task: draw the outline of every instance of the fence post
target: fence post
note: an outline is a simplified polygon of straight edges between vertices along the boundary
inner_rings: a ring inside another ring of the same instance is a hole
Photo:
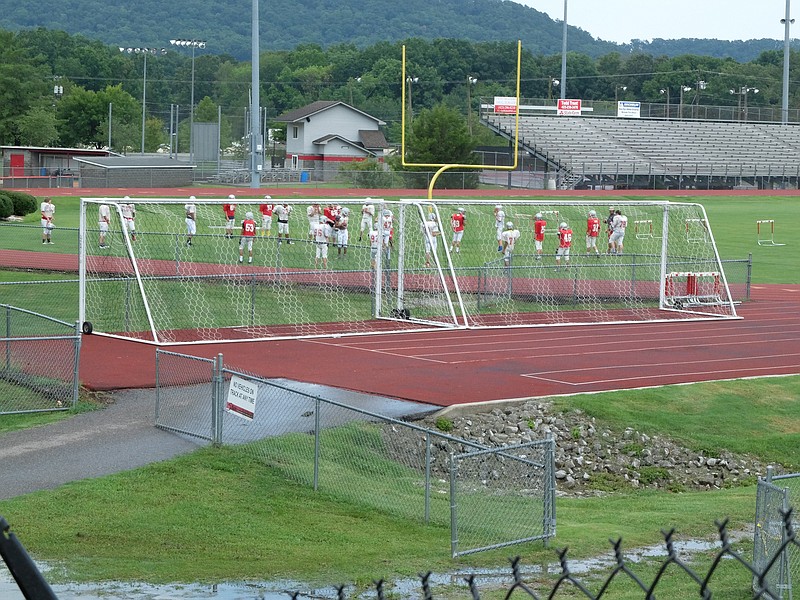
[[[314,463],[313,486],[314,491],[318,491],[319,462],[320,454],[320,399],[315,397],[315,429],[314,452]]]
[[[548,490],[546,491],[547,497],[545,504],[546,522],[542,532],[545,534],[545,545],[548,545],[550,538],[555,536],[556,530],[556,491],[554,467],[555,461],[555,440],[551,432],[546,435],[546,448],[545,457],[546,471],[548,472],[547,481]]]
[[[223,365],[223,354],[219,353],[212,367],[213,371],[212,380],[212,397],[211,408],[212,412],[211,419],[211,430],[212,446],[217,447],[222,446],[222,428],[221,424],[222,418],[222,409],[224,402],[224,395],[223,390],[224,386]]]
[[[7,305],[6,308],[6,330],[5,334],[6,340],[6,363],[5,368],[6,372],[9,372],[11,367],[11,307]]]
[[[73,364],[73,377],[72,400],[72,407],[74,408],[77,404],[79,396],[79,375],[80,353],[82,336],[81,338],[81,325],[80,321],[76,321],[75,328]]]
[[[430,481],[431,459],[431,444],[430,433],[426,431],[425,438],[425,497],[424,501],[425,505],[424,509],[425,513],[424,519],[426,524],[429,524],[430,514],[430,488],[431,490]]]
[[[451,451],[450,456],[450,516],[451,538],[451,557],[454,558],[457,556],[458,546],[457,514],[457,487],[456,483],[457,477],[457,467],[455,461],[454,455]]]
[[[745,299],[749,301],[750,299],[751,282],[752,266],[752,252],[748,254],[745,293]]]
[[[179,234],[175,233],[174,235],[173,233],[174,239],[175,259],[176,275],[180,275],[180,255],[179,257],[180,247]]]
[[[155,421],[158,425],[160,414],[160,360],[161,350],[158,348],[156,348],[155,380],[155,391],[156,395],[155,404]]]
[[[256,301],[256,275],[252,273],[251,278],[250,309],[250,327],[254,326],[255,321]]]

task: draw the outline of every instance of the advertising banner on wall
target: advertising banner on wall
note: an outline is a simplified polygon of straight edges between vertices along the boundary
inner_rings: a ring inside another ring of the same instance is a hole
[[[557,114],[565,116],[580,116],[582,108],[582,99],[559,99],[557,106]]]
[[[617,117],[628,118],[640,118],[641,103],[633,101],[619,101],[617,104]]]
[[[517,102],[516,97],[499,97],[497,95],[494,99],[494,114],[516,114]]]

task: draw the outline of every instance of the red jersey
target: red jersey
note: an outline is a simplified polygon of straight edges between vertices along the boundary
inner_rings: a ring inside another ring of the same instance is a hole
[[[544,241],[545,232],[546,226],[546,220],[540,219],[535,221],[534,226],[535,241]]]
[[[271,217],[273,213],[274,205],[272,204],[261,204],[260,207],[260,211],[262,215],[267,217]]]
[[[231,219],[234,218],[235,214],[236,204],[224,204],[223,206],[223,210],[227,218]]]
[[[587,220],[587,236],[592,237],[598,237],[600,229],[600,220],[596,217],[589,217]]]
[[[559,239],[559,248],[570,248],[573,234],[572,230],[568,228],[564,229],[560,229],[558,233]]]
[[[454,232],[459,232],[464,231],[465,225],[465,216],[461,213],[454,213],[451,218],[451,225]]]
[[[328,206],[323,209],[323,214],[328,224],[333,225],[336,220],[336,213],[335,208],[331,206]]]
[[[254,237],[256,233],[256,222],[252,219],[245,219],[242,223],[242,230],[241,235],[244,237]]]

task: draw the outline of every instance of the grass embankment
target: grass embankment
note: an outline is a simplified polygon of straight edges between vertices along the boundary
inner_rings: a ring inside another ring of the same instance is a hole
[[[238,448],[205,449],[188,456],[100,479],[77,482],[55,490],[0,502],[0,510],[38,558],[64,565],[66,578],[90,581],[113,579],[159,582],[289,578],[318,583],[362,582],[381,577],[413,576],[419,572],[506,564],[506,558],[519,552],[526,564],[552,561],[554,551],[535,543],[479,554],[456,561],[448,560],[449,529],[391,516],[355,500],[345,501],[288,481],[277,471],[258,462]],[[725,448],[792,466],[800,463],[800,376],[743,382],[708,383],[651,390],[579,396],[558,400],[566,408],[578,407],[618,429],[630,425],[645,433],[675,436],[690,447],[710,453]],[[751,486],[701,493],[638,491],[584,499],[558,498],[558,534],[553,547],[569,546],[571,558],[591,557],[610,548],[607,540],[622,537],[626,548],[660,543],[662,529],[676,528],[679,539],[714,536],[714,520],[729,517],[733,528],[745,528],[753,519],[755,488]],[[374,478],[369,497],[391,496],[394,485],[390,478]],[[352,480],[362,481],[360,473],[352,472]],[[341,479],[350,477],[342,465]],[[749,553],[747,540],[741,547]]]

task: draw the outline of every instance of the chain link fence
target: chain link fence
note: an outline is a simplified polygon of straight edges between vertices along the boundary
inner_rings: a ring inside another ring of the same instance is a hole
[[[796,544],[786,543],[800,524],[795,518],[786,522],[786,516],[792,503],[800,497],[800,473],[774,476],[772,467],[768,467],[766,478],[758,480],[755,526],[753,566],[764,574],[764,584],[776,592],[776,599],[790,599],[794,597],[795,586],[800,586],[800,552]]]
[[[2,351],[2,365],[0,372],[0,414],[15,414],[69,409],[77,404],[79,384],[78,373],[81,336],[77,323],[69,323],[38,313],[5,304],[1,304],[0,311],[3,320],[0,324]]]
[[[555,535],[554,439],[547,439],[510,447],[490,448],[329,398],[294,389],[290,384],[265,379],[224,366],[221,354],[211,361],[158,349],[156,427],[211,441],[216,445],[236,445],[261,462],[282,472],[287,478],[349,502],[401,518],[418,520],[451,530],[452,557],[533,540],[547,540]]]

